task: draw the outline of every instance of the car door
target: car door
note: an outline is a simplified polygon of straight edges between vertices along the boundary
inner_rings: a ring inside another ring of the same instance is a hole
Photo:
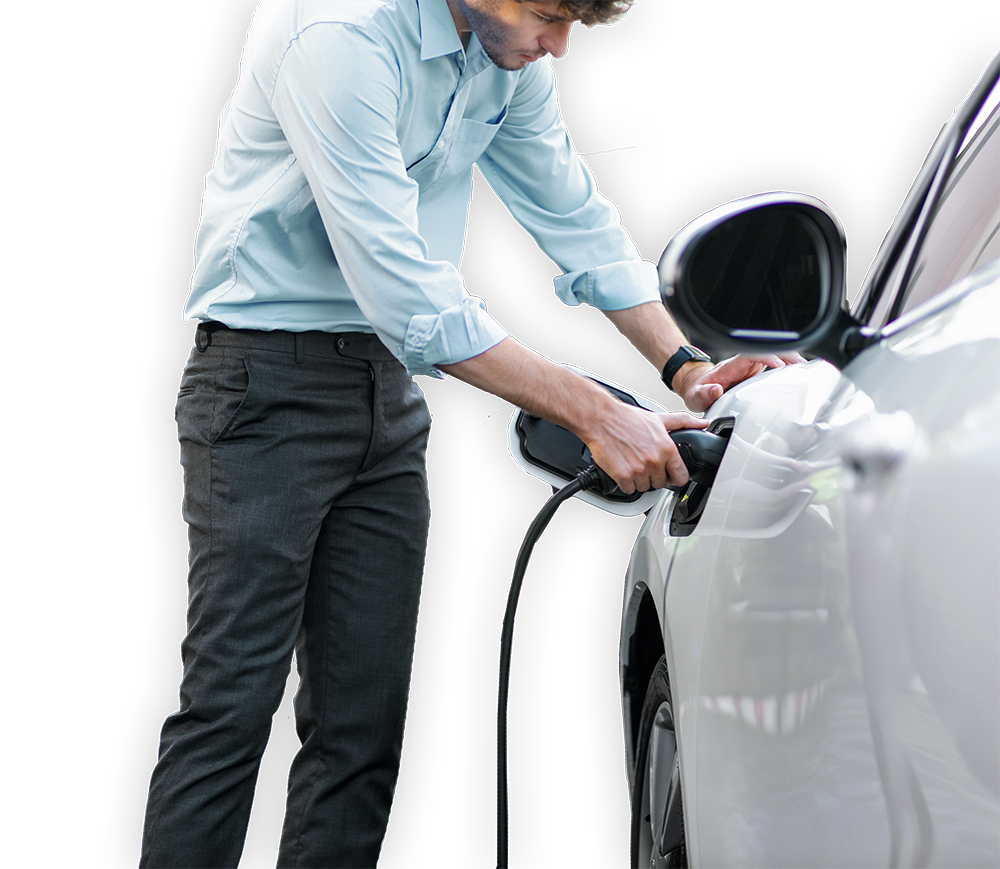
[[[1000,305],[997,222],[1000,193],[996,88],[967,135],[932,152],[925,195],[904,207],[890,257],[878,263],[856,309],[880,338],[840,370],[821,359],[767,373],[726,394],[711,410],[715,426],[731,427],[729,447],[701,520],[690,538],[670,537],[672,499],[651,514],[643,532],[665,574],[664,631],[672,678],[689,853],[694,865],[997,865],[1000,860],[998,781],[1000,730],[1000,448]]]

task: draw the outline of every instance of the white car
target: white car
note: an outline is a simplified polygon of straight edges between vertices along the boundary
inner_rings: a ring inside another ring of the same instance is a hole
[[[621,684],[633,813],[632,858],[634,866],[1000,866],[1000,129],[1000,55],[934,144],[849,313],[845,303],[845,243],[838,219],[822,202],[799,194],[767,194],[733,203],[702,216],[675,236],[659,261],[663,300],[701,346],[716,352],[796,349],[813,359],[757,376],[725,394],[709,411],[710,429],[728,439],[714,483],[655,495],[633,551],[627,575],[621,639]]]

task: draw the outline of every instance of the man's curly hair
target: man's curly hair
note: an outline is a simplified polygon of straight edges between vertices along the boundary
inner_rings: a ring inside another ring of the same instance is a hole
[[[560,6],[564,11],[575,16],[586,26],[612,23],[623,17],[636,0],[584,0],[563,0]]]
[[[637,0],[561,0],[559,7],[560,12],[565,16],[574,18],[589,27],[595,25],[613,23],[623,16]]]

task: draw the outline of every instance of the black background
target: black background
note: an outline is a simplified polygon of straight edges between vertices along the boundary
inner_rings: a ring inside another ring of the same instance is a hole
[[[826,202],[840,217],[848,237],[848,292],[856,293],[937,132],[976,81],[996,47],[943,23],[885,21],[873,26],[812,11],[724,13],[712,3],[679,11],[661,0],[644,0],[627,22],[612,28],[574,29],[568,56],[555,64],[563,113],[577,149],[587,158],[603,193],[615,202],[642,255],[655,262],[673,233],[702,213],[729,200],[778,189],[808,193]],[[229,2],[225,16],[182,5],[136,37],[130,63],[114,64],[123,81],[137,80],[142,97],[124,104],[120,116],[121,205],[126,214],[114,319],[142,325],[141,401],[125,402],[140,418],[132,448],[132,505],[117,517],[125,579],[110,583],[129,618],[105,639],[104,652],[130,663],[102,686],[102,732],[117,741],[114,803],[118,833],[103,840],[123,866],[138,861],[146,790],[163,718],[176,708],[186,596],[186,532],[180,515],[181,479],[173,418],[174,398],[193,332],[180,318],[190,278],[204,177],[212,166],[218,119],[234,84],[254,2]],[[514,560],[525,530],[551,491],[519,470],[506,450],[510,407],[460,384],[420,379],[434,419],[429,451],[432,520],[402,767],[380,867],[406,866],[425,858],[437,866],[494,867],[496,697],[501,623]],[[617,644],[624,574],[640,520],[612,517],[574,501],[560,511],[534,553],[518,615],[510,705],[511,862],[523,865],[628,864],[629,803],[625,784],[617,671]],[[515,337],[553,359],[585,368],[679,410],[655,373],[596,311],[560,305],[551,288],[556,271],[477,175],[462,273],[468,287]],[[274,866],[287,766],[295,744],[287,691],[262,765],[242,867]]]

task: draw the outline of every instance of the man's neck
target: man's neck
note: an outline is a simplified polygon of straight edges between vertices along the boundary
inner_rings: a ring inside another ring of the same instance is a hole
[[[447,0],[450,12],[455,23],[456,29],[462,43],[463,48],[467,49],[471,39],[472,29],[459,5],[458,0]]]

